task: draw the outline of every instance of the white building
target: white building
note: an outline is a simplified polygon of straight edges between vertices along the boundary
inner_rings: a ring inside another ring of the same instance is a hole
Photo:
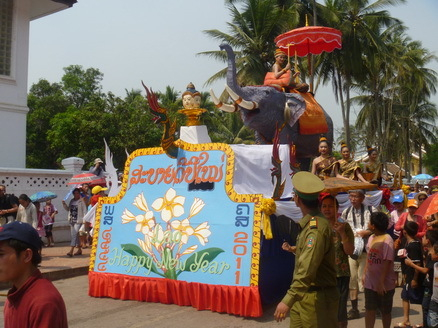
[[[52,14],[72,6],[77,0],[0,0],[0,167],[19,168],[25,168],[26,164],[26,116],[28,111],[27,102],[29,35],[30,21]]]

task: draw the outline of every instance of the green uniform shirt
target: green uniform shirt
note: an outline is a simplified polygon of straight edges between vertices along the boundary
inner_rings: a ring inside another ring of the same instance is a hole
[[[293,280],[289,290],[282,301],[290,307],[297,301],[300,301],[311,286],[320,287],[337,287],[335,259],[335,252],[333,240],[333,232],[327,219],[319,212],[315,216],[307,215],[300,220],[301,231],[297,238],[296,247],[296,256]]]

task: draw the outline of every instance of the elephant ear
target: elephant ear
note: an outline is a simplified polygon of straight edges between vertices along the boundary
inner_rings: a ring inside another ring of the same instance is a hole
[[[284,115],[285,122],[292,127],[295,123],[296,124],[301,115],[304,113],[306,106],[304,99],[298,94],[287,94],[286,99]]]

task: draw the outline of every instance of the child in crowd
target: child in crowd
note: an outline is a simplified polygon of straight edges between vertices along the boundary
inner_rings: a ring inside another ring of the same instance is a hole
[[[367,259],[364,271],[363,280],[365,291],[365,307],[366,311],[365,318],[365,324],[366,328],[373,328],[375,323],[376,315],[376,310],[379,309],[382,317],[382,323],[384,328],[389,328],[391,324],[391,316],[396,277],[394,270],[394,243],[392,238],[386,231],[389,220],[387,215],[381,212],[373,212],[370,217],[369,228],[373,233],[370,237],[366,246],[367,254]]]
[[[403,306],[404,321],[398,324],[399,327],[411,327],[409,315],[410,309],[410,304],[421,304],[423,295],[423,286],[422,286],[424,275],[418,270],[407,265],[403,259],[402,260],[402,271],[405,276],[405,284],[402,290],[401,295]],[[403,231],[404,236],[406,236],[406,244],[404,249],[400,249],[398,253],[406,253],[401,255],[402,258],[408,258],[409,259],[418,266],[423,267],[423,263],[422,246],[420,242],[416,237],[419,227],[417,223],[413,221],[407,221],[404,226]]]
[[[431,249],[431,257],[435,262],[434,266],[433,285],[433,291],[430,303],[429,308],[427,319],[427,326],[430,328],[438,328],[438,242],[436,242]]]
[[[43,214],[43,213],[41,210],[40,202],[33,202],[34,206],[35,205],[37,216],[37,225],[36,229],[40,238],[41,242],[41,246],[43,244],[42,237],[45,237],[45,233],[42,220]]]
[[[425,278],[423,283],[424,289],[422,305],[423,315],[423,327],[428,327],[427,320],[429,309],[429,305],[431,300],[434,280],[434,265],[437,261],[436,256],[434,259],[433,252],[434,245],[438,242],[438,231],[434,230],[428,230],[425,235],[422,239],[423,248],[427,250],[427,253],[425,257],[425,266],[423,267],[416,264],[410,259],[405,259],[405,264],[410,267],[416,270],[425,275]]]
[[[55,219],[55,216],[58,212],[54,205],[51,202],[51,200],[47,200],[44,207],[43,212],[43,222],[45,233],[47,240],[47,247],[52,247],[54,246],[54,242],[52,230]]]

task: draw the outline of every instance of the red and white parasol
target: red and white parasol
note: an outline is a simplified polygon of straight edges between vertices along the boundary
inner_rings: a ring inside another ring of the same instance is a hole
[[[333,28],[318,26],[305,26],[305,27],[294,29],[278,36],[274,40],[277,46],[281,49],[288,52],[288,56],[296,55],[301,57],[310,54],[318,55],[325,51],[326,52],[331,52],[336,49],[342,49],[342,43],[341,41],[342,35],[341,31]]]
[[[73,176],[68,184],[81,184],[86,183],[94,185],[106,185],[106,181],[105,178],[94,175],[96,174],[90,173],[82,173]]]
[[[425,200],[423,202],[417,210],[416,209],[415,215],[422,216],[422,217],[432,215],[436,213],[438,213],[438,193],[435,193],[431,195]]]
[[[437,176],[433,178],[429,181],[428,185],[430,189],[431,188],[434,187],[432,186],[438,185],[438,176]]]

